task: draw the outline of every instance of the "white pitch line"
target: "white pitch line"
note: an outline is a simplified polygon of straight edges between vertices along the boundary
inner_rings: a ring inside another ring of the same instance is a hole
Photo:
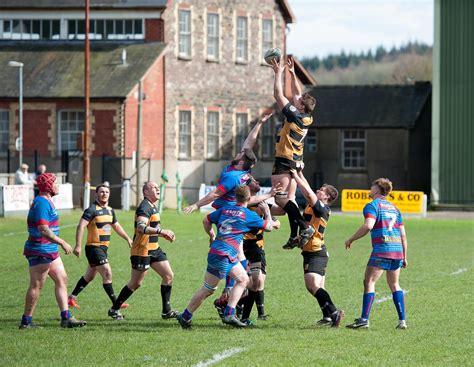
[[[4,238],[5,237],[12,236],[24,234],[25,235],[29,234],[28,233],[27,229],[24,231],[17,232],[13,232],[3,233]],[[68,225],[64,225],[60,226],[60,230],[62,228],[68,228],[76,226],[76,224],[66,224]]]
[[[376,300],[376,301],[374,302],[378,304],[392,299],[392,295],[388,296],[386,296]],[[404,290],[404,295],[408,293],[410,291],[408,290]]]
[[[241,352],[245,350],[242,348],[233,348],[223,351],[222,353],[218,353],[212,356],[212,358],[208,360],[203,362],[199,362],[198,364],[194,365],[194,367],[205,367],[210,366],[232,356],[233,355]]]
[[[461,268],[456,271],[451,273],[451,275],[457,275],[462,273],[468,270],[466,269],[468,268]]]

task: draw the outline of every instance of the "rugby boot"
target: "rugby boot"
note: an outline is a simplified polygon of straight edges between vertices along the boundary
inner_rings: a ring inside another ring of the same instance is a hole
[[[82,327],[86,325],[87,324],[86,321],[81,320],[77,319],[76,318],[71,316],[70,318],[61,320],[61,327],[66,328],[71,328]]]
[[[192,327],[192,320],[186,320],[184,319],[182,314],[178,314],[176,318],[179,323],[183,329],[191,329]]]
[[[19,327],[20,330],[27,329],[42,329],[42,327],[38,325],[33,323],[28,323],[30,324],[20,324]]]
[[[178,318],[177,317],[179,314],[179,312],[175,310],[170,310],[170,311],[166,313],[162,313],[161,318],[162,316],[162,319],[166,320],[174,318]]]
[[[69,296],[68,299],[67,304],[68,302],[68,306],[75,308],[80,309],[80,307],[78,303],[77,302],[76,297],[72,296]]]
[[[369,320],[365,320],[361,318],[357,318],[359,319],[355,319],[353,323],[345,326],[348,328],[355,329],[368,329],[369,327]]]
[[[108,316],[110,316],[113,320],[118,321],[124,320],[124,317],[119,310],[115,310],[111,308],[108,311]]]
[[[344,314],[345,315],[343,310],[338,310],[331,314],[331,319],[332,323],[331,326],[336,328],[339,327],[341,323],[344,318]]]
[[[405,320],[400,320],[397,326],[396,325],[396,329],[399,329],[404,330],[408,328],[407,324]]]
[[[332,326],[333,322],[331,318],[329,317],[325,317],[320,320],[316,322],[316,326],[322,326],[320,327],[327,326]]]
[[[221,321],[225,324],[230,325],[234,327],[238,327],[240,328],[247,327],[248,325],[242,322],[237,318],[235,314],[231,315],[224,316]]]
[[[303,247],[311,238],[314,234],[315,233],[315,229],[311,226],[308,226],[308,228],[300,231],[300,233],[298,245],[299,248],[303,248]]]
[[[249,319],[241,319],[240,321],[245,324],[248,326],[246,327],[252,327],[257,325],[251,320]]]
[[[296,247],[298,247],[299,243],[299,241],[297,237],[290,237],[287,242],[287,243],[282,246],[282,248],[286,250],[290,250]]]
[[[129,304],[125,303],[123,303],[120,307],[120,309],[127,309],[129,306]]]

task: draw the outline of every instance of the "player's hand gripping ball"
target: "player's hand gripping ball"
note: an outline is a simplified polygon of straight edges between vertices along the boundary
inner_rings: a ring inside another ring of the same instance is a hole
[[[267,50],[264,55],[264,59],[267,64],[271,64],[272,60],[274,59],[278,62],[279,62],[282,54],[281,50],[278,48],[273,48],[268,50]]]

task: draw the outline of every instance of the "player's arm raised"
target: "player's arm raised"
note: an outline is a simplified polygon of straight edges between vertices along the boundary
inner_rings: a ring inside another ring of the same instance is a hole
[[[248,149],[253,149],[254,146],[256,142],[260,130],[263,125],[272,115],[272,113],[263,116],[255,125],[249,133],[244,142],[241,150]]]
[[[206,205],[209,204],[223,195],[222,191],[221,191],[216,188],[215,189],[211,191],[205,196],[201,199],[196,202],[196,203],[189,205],[190,206],[184,208],[183,211],[185,214],[189,214],[193,212],[201,207]]]
[[[83,234],[85,229],[89,222],[85,218],[81,218],[76,228],[76,234],[75,239],[76,237],[76,243],[74,248],[73,253],[75,256],[80,257],[81,253],[82,243]]]
[[[282,79],[285,67],[282,60],[278,63],[275,58],[271,60],[271,65],[275,74],[274,83],[274,97],[279,108],[282,109],[289,103],[289,100],[284,96],[282,84]]]
[[[291,84],[292,95],[293,103],[294,104],[300,99],[302,94],[302,90],[300,85],[297,79],[294,67],[294,61],[293,57],[289,56],[288,59],[287,63],[289,72],[290,72]]]
[[[292,176],[295,180],[297,184],[307,201],[310,206],[314,206],[318,200],[317,196],[311,188],[301,171],[299,174],[297,171],[292,169],[290,172]]]

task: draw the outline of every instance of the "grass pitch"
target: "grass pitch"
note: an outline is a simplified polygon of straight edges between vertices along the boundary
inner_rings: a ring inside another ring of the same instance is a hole
[[[33,319],[44,328],[39,330],[18,330],[28,283],[28,265],[22,254],[26,233],[26,218],[0,219],[0,245],[2,249],[0,300],[0,365],[70,366],[83,365],[171,366],[208,365],[212,363],[229,366],[402,365],[472,365],[473,354],[473,243],[474,227],[471,221],[405,219],[409,246],[409,267],[401,272],[401,286],[406,292],[407,331],[395,330],[397,315],[385,279],[381,279],[376,288],[376,301],[371,314],[370,330],[318,329],[314,325],[321,315],[315,299],[304,289],[302,259],[298,250],[287,251],[280,249],[289,234],[286,218],[282,229],[266,235],[267,275],[265,301],[269,321],[259,321],[254,329],[236,330],[221,324],[212,304],[213,296],[195,313],[192,331],[183,331],[175,320],[161,321],[160,277],[150,270],[143,285],[129,300],[130,308],[125,311],[125,322],[115,322],[106,316],[110,304],[98,276],[79,296],[80,310],[73,310],[73,314],[89,322],[83,329],[67,330],[59,328],[59,311],[55,301],[52,280],[47,281]],[[354,232],[362,222],[362,217],[333,215],[328,226],[326,242],[330,255],[326,285],[335,304],[346,311],[345,325],[360,315],[363,273],[370,251],[370,236],[356,242],[350,251],[344,250],[344,240]],[[174,230],[178,240],[173,244],[161,241],[175,273],[171,307],[182,311],[197,288],[201,286],[206,263],[208,241],[201,224],[202,214],[179,216],[174,211],[165,211],[162,217],[163,227]],[[113,235],[109,256],[113,271],[114,287],[117,295],[130,276],[129,251],[121,237]],[[61,254],[68,274],[70,292],[88,264],[84,256],[79,259]],[[75,227],[82,213],[61,214],[61,236],[74,245]],[[118,212],[119,221],[131,236],[133,225],[133,212]]]

